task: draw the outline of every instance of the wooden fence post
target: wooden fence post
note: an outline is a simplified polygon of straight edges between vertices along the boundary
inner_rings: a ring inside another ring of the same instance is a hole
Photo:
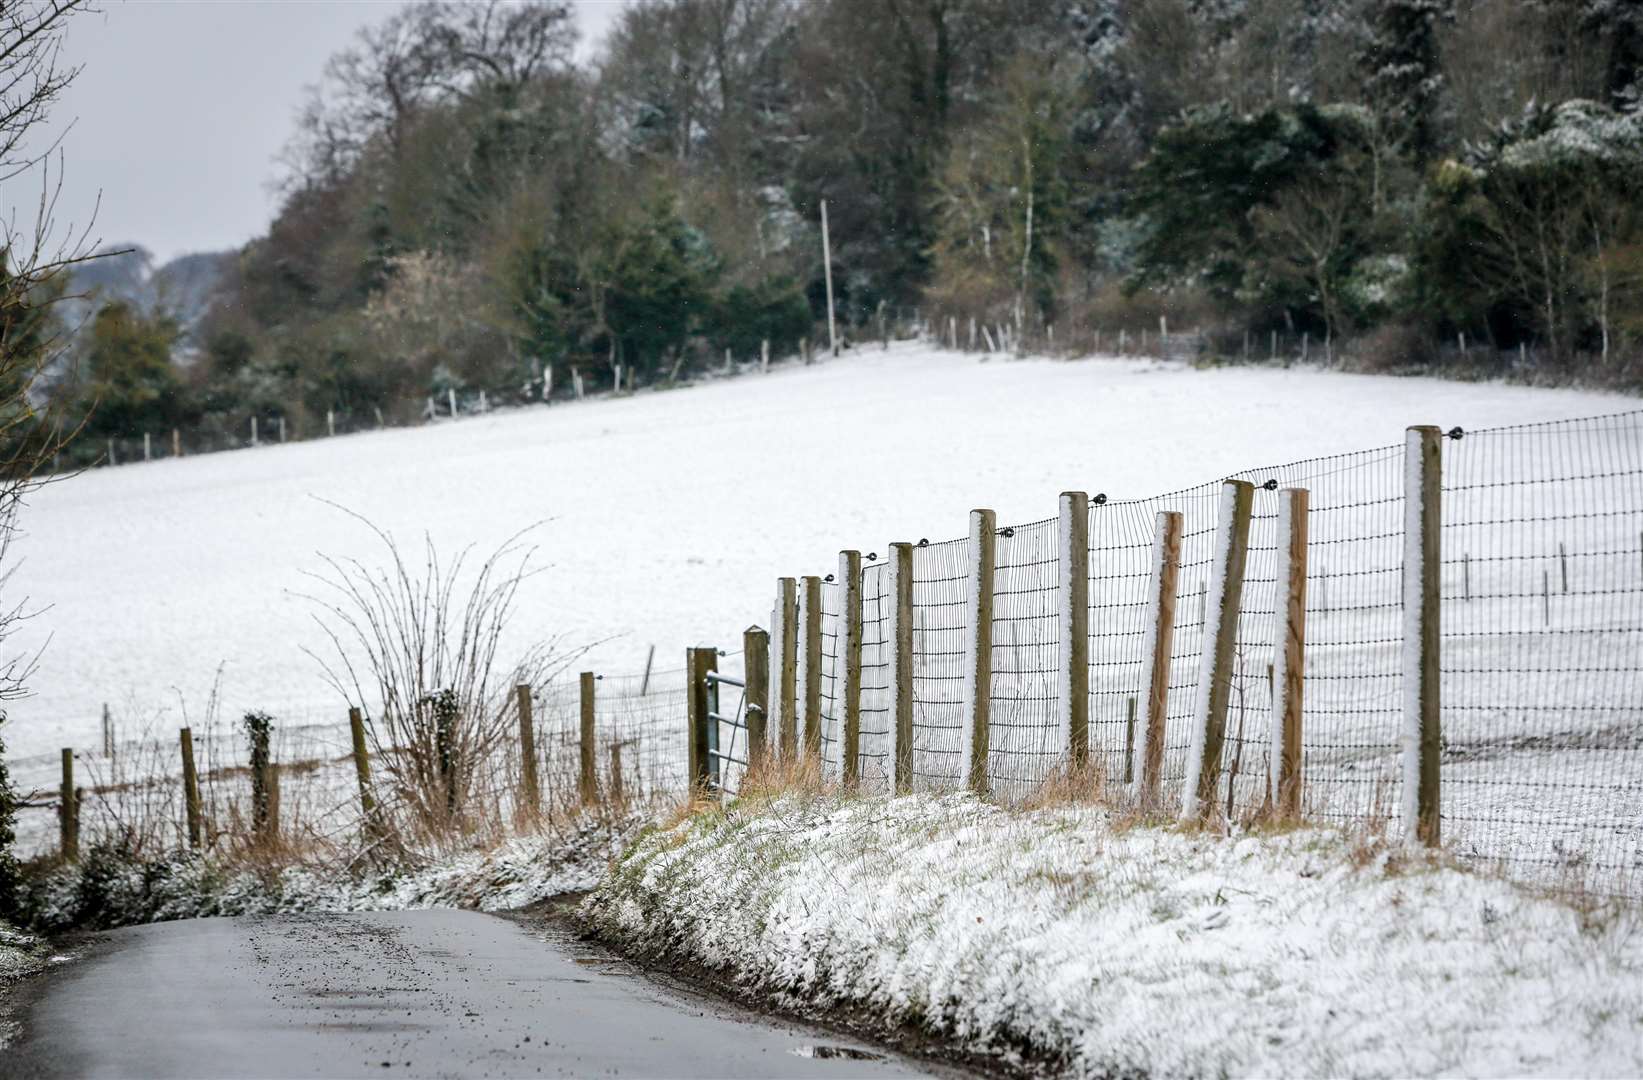
[[[143,435],[143,454],[145,462],[152,462],[152,442],[151,433],[145,431]]]
[[[775,695],[775,702],[770,714],[776,727],[778,749],[784,760],[791,761],[796,758],[798,738],[797,684],[799,661],[799,634],[796,580],[791,577],[779,578],[774,630],[775,656],[775,670],[770,682]]]
[[[769,645],[770,634],[762,628],[752,626],[745,629],[743,637],[746,711],[745,716],[748,738],[748,761],[750,769],[760,769],[766,759],[768,734],[767,722],[770,684]]]
[[[1248,548],[1248,536],[1253,506],[1254,483],[1231,479],[1222,484],[1207,596],[1208,612],[1200,657],[1191,741],[1183,789],[1182,816],[1189,819],[1206,819],[1213,807],[1219,781],[1227,711],[1236,674],[1236,642]]]
[[[1302,739],[1309,492],[1305,489],[1286,489],[1279,494],[1276,583],[1285,633],[1275,652],[1272,678],[1275,691],[1269,753],[1269,786],[1277,815],[1292,820],[1300,815],[1302,787]]]
[[[1440,762],[1441,745],[1439,652],[1440,648],[1439,589],[1441,566],[1441,430],[1433,425],[1408,428],[1405,449],[1405,533],[1403,583],[1404,634],[1403,650],[1404,711],[1403,754],[1403,818],[1409,837],[1433,847],[1441,843]]]
[[[581,804],[585,806],[596,802],[598,798],[595,743],[596,678],[594,672],[581,672],[580,677],[580,718],[578,794]]]
[[[706,682],[706,674],[717,671],[717,651],[711,647],[693,647],[687,650],[687,715],[688,777],[693,790],[699,793],[705,791],[709,778],[709,697]]]
[[[799,599],[802,640],[799,656],[802,665],[800,693],[803,716],[803,741],[802,752],[805,757],[819,762],[821,750],[822,625],[822,579],[818,576],[802,577]]]
[[[540,792],[537,757],[534,739],[534,726],[532,688],[526,684],[518,684],[515,689],[517,708],[519,715],[522,792],[522,797],[525,814],[535,817],[540,813]]]
[[[1061,493],[1059,512],[1059,547],[1058,628],[1060,636],[1059,738],[1074,771],[1084,770],[1088,763],[1089,739],[1088,584],[1088,497],[1086,492],[1070,491]]]
[[[62,858],[68,862],[78,861],[79,816],[79,793],[74,783],[73,749],[65,747],[61,751],[60,826],[60,845]]]
[[[855,789],[860,779],[860,727],[861,657],[863,633],[861,591],[861,557],[859,551],[846,550],[839,553],[838,574],[840,609],[838,615],[838,655],[836,671],[836,690],[840,707],[842,744],[840,756],[843,783],[847,789]]]
[[[891,621],[888,637],[890,645],[890,682],[891,694],[890,723],[892,774],[892,794],[909,794],[912,789],[913,740],[912,733],[913,701],[913,558],[914,544],[899,542],[890,544],[887,571],[890,575]]]
[[[259,841],[267,840],[276,830],[276,797],[273,791],[272,767],[270,750],[271,720],[266,714],[253,712],[245,714],[244,721],[250,742],[250,765],[252,788],[252,827],[255,838]]]
[[[182,456],[180,441],[180,429],[174,428],[172,434],[172,455],[174,458]]]
[[[984,795],[988,789],[990,695],[992,667],[992,618],[996,543],[996,518],[993,510],[977,509],[971,511],[968,549],[969,569],[966,603],[966,682],[964,690],[963,729],[964,764],[967,788]]]
[[[182,727],[180,731],[180,746],[182,763],[187,835],[190,847],[197,850],[202,844],[201,800],[191,732],[190,727]]]
[[[1148,596],[1143,655],[1148,659],[1139,753],[1141,765],[1136,798],[1142,807],[1150,807],[1158,798],[1162,771],[1168,704],[1168,697],[1183,526],[1182,513],[1174,511],[1159,511],[1155,519],[1155,533],[1151,559],[1152,587]]]
[[[361,709],[350,707],[349,718],[352,752],[364,830],[368,836],[377,834],[376,806],[371,783],[369,755],[363,716]]]

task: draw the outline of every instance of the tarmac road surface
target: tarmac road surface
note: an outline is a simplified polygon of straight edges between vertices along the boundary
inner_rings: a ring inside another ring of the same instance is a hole
[[[506,919],[468,911],[429,911],[201,919],[130,928],[103,935],[83,959],[58,970],[24,1004],[23,1037],[0,1055],[0,1074],[9,1077],[234,1077],[570,1076],[583,1077],[836,1077],[921,1075],[925,1066],[657,984],[623,961],[551,928],[531,930]]]

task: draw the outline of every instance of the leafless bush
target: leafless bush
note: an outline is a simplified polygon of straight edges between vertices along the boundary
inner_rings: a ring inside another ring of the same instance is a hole
[[[368,742],[391,795],[391,808],[425,836],[501,828],[511,817],[506,808],[512,789],[507,751],[518,721],[515,685],[542,687],[586,650],[561,651],[557,639],[531,644],[509,662],[499,655],[521,586],[538,571],[530,566],[536,550],[523,542],[531,529],[512,536],[469,572],[472,548],[465,548],[447,563],[429,538],[424,539],[421,567],[411,567],[391,535],[350,511],[377,536],[385,553],[384,566],[375,569],[358,560],[322,556],[326,570],[312,574],[314,617],[332,646],[327,657],[309,650],[332,685],[367,717]]]

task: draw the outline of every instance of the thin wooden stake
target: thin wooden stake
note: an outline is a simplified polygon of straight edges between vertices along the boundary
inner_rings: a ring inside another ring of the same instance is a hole
[[[541,811],[541,802],[537,754],[534,739],[534,722],[532,688],[526,684],[520,684],[514,689],[519,720],[522,790],[521,795],[524,813],[529,817],[536,817]]]
[[[1124,759],[1123,781],[1126,785],[1134,782],[1134,756],[1137,709],[1137,699],[1132,696],[1126,699],[1126,717]]]
[[[191,728],[183,727],[180,731],[180,747],[182,763],[187,835],[190,848],[197,850],[201,845],[202,835],[201,800],[191,732]]]
[[[1089,750],[1089,651],[1088,494],[1081,491],[1068,491],[1060,494],[1058,539],[1059,545],[1058,619],[1060,664],[1058,694],[1060,744],[1067,753],[1073,769],[1080,770],[1087,766]]]
[[[1143,655],[1149,657],[1139,755],[1141,768],[1136,795],[1137,803],[1146,808],[1158,800],[1162,771],[1181,547],[1183,530],[1183,514],[1175,511],[1161,511],[1156,514],[1151,564],[1152,587],[1149,593],[1145,626],[1147,635]]]
[[[978,794],[987,793],[990,744],[989,728],[992,663],[992,626],[996,541],[996,516],[991,509],[975,509],[970,514],[968,593],[966,600],[966,643],[963,730],[964,767],[967,787]]]
[[[1219,781],[1226,718],[1235,676],[1235,652],[1254,492],[1253,482],[1238,480],[1223,483],[1211,570],[1214,616],[1206,625],[1199,667],[1192,736],[1183,791],[1182,816],[1189,819],[1206,819],[1213,809]]]
[[[1276,582],[1284,602],[1284,635],[1275,652],[1275,663],[1268,669],[1273,691],[1273,730],[1269,751],[1269,783],[1278,816],[1294,820],[1300,813],[1302,786],[1302,731],[1305,653],[1305,627],[1309,494],[1305,489],[1287,489],[1279,494]]]
[[[580,677],[580,709],[579,772],[578,793],[581,804],[585,806],[595,803],[598,798],[596,764],[595,731],[595,688],[596,678],[594,672],[581,672]]]
[[[1404,641],[1403,646],[1404,717],[1403,746],[1403,818],[1412,840],[1434,847],[1441,842],[1440,791],[1441,720],[1440,705],[1441,434],[1437,426],[1418,426],[1407,429],[1405,452],[1405,540],[1403,578]]]

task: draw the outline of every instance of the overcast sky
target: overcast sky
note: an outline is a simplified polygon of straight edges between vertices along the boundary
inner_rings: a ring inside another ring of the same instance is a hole
[[[269,189],[276,156],[288,138],[305,86],[317,83],[327,57],[346,45],[361,26],[379,22],[403,5],[402,0],[101,0],[102,11],[71,20],[65,43],[65,60],[84,69],[51,119],[57,131],[73,123],[62,144],[67,158],[58,221],[84,222],[101,192],[94,237],[147,247],[162,261],[182,253],[235,247],[265,230],[275,208]],[[585,48],[604,31],[625,0],[575,0]],[[0,195],[8,209],[38,198],[37,178],[29,191],[13,180]]]

